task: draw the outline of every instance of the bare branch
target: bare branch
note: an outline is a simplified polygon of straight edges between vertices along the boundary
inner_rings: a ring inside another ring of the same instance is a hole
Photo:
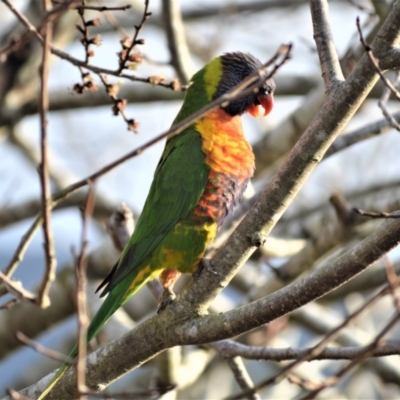
[[[33,199],[5,207],[0,207],[0,227],[3,228],[36,215],[40,210],[41,205],[39,199]],[[105,197],[97,195],[93,217],[99,220],[101,220],[108,218],[110,214],[114,211],[118,204],[110,201]],[[81,190],[76,192],[70,197],[54,208],[56,210],[61,210],[70,207],[80,207],[84,205],[87,195],[86,190]]]
[[[350,132],[342,135],[334,141],[334,142],[328,150],[324,158],[325,159],[330,156],[361,141],[371,138],[384,133],[392,131],[393,125],[387,118],[385,118],[378,121],[374,122],[356,130]],[[400,112],[396,112],[391,116],[398,125],[400,121]]]
[[[34,221],[27,231],[22,237],[13,255],[11,260],[5,269],[5,273],[9,278],[13,274],[20,263],[22,261],[26,251],[33,237],[42,224],[43,222],[42,214],[39,215]],[[2,274],[0,274],[0,278],[5,282],[6,282],[3,278]]]
[[[41,163],[39,168],[41,185],[42,201],[43,229],[46,265],[46,269],[38,295],[37,301],[40,307],[45,308],[50,306],[49,293],[50,287],[55,278],[56,261],[51,224],[51,198],[49,177],[48,156],[47,125],[47,114],[49,106],[48,91],[48,78],[50,62],[50,50],[53,26],[49,20],[44,27],[44,35],[42,62],[40,69],[40,98],[39,109],[41,133]],[[46,11],[50,10],[52,5],[50,0],[43,0],[43,6]]]
[[[384,116],[392,127],[399,131],[400,131],[400,124],[399,124],[388,110],[386,106],[391,94],[391,90],[389,87],[385,86],[380,99],[378,103],[379,108],[381,109]],[[400,81],[400,75],[397,71],[396,76],[396,78],[394,84],[397,87]]]
[[[386,78],[382,70],[379,65],[379,61],[375,58],[374,54],[373,54],[371,46],[367,44],[363,36],[361,28],[360,23],[359,17],[357,17],[357,27],[359,32],[360,38],[360,40],[364,47],[367,55],[374,66],[380,78],[383,82],[390,90],[395,97],[400,101],[400,93],[390,81],[390,80]]]
[[[242,359],[238,355],[233,352],[228,353],[226,350],[228,340],[211,343],[211,347],[215,348],[219,353],[222,358],[226,361],[231,369],[236,381],[242,390],[246,391],[250,390],[250,393],[245,397],[251,400],[261,400],[260,396],[256,393],[251,392],[251,390],[254,386],[253,382],[246,369]],[[228,341],[234,343],[236,342],[230,341]]]
[[[152,14],[152,13],[148,11],[149,4],[149,0],[144,0],[144,8],[141,21],[140,21],[139,25],[135,25],[135,32],[132,38],[129,43],[124,50],[120,55],[119,66],[117,73],[120,74],[126,67],[128,62],[131,55],[131,52],[136,45],[140,45],[144,44],[144,39],[138,39],[138,36],[147,20]]]
[[[15,335],[18,340],[25,345],[30,347],[35,350],[35,351],[55,360],[64,363],[76,365],[76,361],[67,357],[62,354],[50,349],[43,346],[39,343],[34,341],[18,330]]]
[[[298,360],[312,353],[312,348],[297,349],[291,348],[277,348],[257,346],[250,346],[227,339],[217,342],[219,347],[225,355],[230,357],[239,356],[246,359],[259,360],[261,359],[275,361]],[[322,351],[308,359],[307,361],[318,360],[351,360],[357,358],[367,350],[366,346],[350,346],[346,347],[325,347]],[[375,348],[369,357],[380,357],[400,354],[400,342],[391,342],[382,344]]]
[[[388,256],[384,258],[385,266],[385,270],[388,282],[389,282],[390,290],[391,295],[393,300],[393,304],[399,315],[400,315],[400,302],[399,297],[396,292],[399,286],[399,277],[398,277],[395,269],[393,263],[389,260]]]
[[[373,212],[368,212],[357,208],[353,208],[353,211],[362,216],[378,219],[383,218],[390,218],[395,219],[400,218],[400,215],[396,212],[392,213],[382,212],[377,213]]]
[[[313,22],[314,38],[316,43],[322,71],[322,76],[324,80],[327,93],[329,94],[333,87],[339,83],[344,81],[344,77],[340,65],[338,56],[336,51],[330,26],[328,2],[327,0],[311,0],[310,3],[311,13]]]
[[[76,369],[77,380],[76,383],[77,391],[79,394],[79,399],[83,399],[85,396],[81,394],[87,391],[85,375],[87,350],[87,328],[89,324],[89,320],[87,310],[86,292],[87,280],[86,276],[87,264],[86,250],[87,246],[87,225],[89,217],[93,214],[93,211],[95,199],[93,184],[91,184],[89,190],[84,210],[82,216],[82,223],[81,246],[80,253],[76,259],[77,271],[77,289],[76,293],[78,322],[78,347]]]
[[[246,369],[242,359],[237,356],[230,358],[225,358],[238,384],[243,391],[251,390],[254,386],[251,378]],[[261,400],[261,397],[256,393],[250,393],[244,397],[250,400]]]
[[[36,301],[36,297],[30,292],[24,289],[19,281],[13,281],[9,279],[7,275],[0,271],[0,277],[3,281],[9,293],[13,294],[14,295],[19,299],[24,300],[26,300],[30,302],[34,302]]]
[[[111,6],[102,6],[82,5],[76,5],[75,8],[79,10],[82,9],[89,10],[93,10],[101,12],[110,11],[125,11],[131,8],[133,6],[129,4],[126,5],[122,6],[109,7]]]
[[[171,59],[171,63],[175,69],[181,82],[187,84],[193,74],[193,66],[188,46],[180,8],[179,1],[175,0],[162,0],[162,13],[163,23],[165,27]]]

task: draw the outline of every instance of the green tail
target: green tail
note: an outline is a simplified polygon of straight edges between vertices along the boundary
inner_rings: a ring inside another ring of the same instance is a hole
[[[88,328],[87,337],[87,342],[90,342],[95,337],[102,327],[117,309],[127,300],[126,294],[132,281],[128,279],[123,281],[111,292],[110,292],[93,318]],[[39,397],[38,400],[43,400],[51,390],[62,377],[69,368],[71,364],[64,363],[58,370],[49,384]],[[78,347],[76,344],[67,357],[74,359],[77,355],[78,351]],[[134,292],[136,292],[143,285],[139,285]],[[129,297],[135,293],[131,292]]]

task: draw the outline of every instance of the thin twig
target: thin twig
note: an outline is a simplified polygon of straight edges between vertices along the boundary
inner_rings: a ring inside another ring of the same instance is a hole
[[[250,376],[247,371],[242,359],[240,355],[233,352],[227,351],[227,347],[232,343],[236,343],[228,339],[215,342],[210,344],[210,346],[217,350],[220,356],[226,361],[232,372],[236,381],[242,390],[245,391],[251,390],[254,386],[254,384]],[[250,400],[260,400],[260,396],[256,393],[250,391],[245,397]]]
[[[76,368],[76,380],[77,390],[80,399],[85,398],[88,389],[85,383],[86,357],[87,353],[87,328],[89,324],[89,320],[87,310],[86,292],[87,280],[86,276],[87,262],[86,252],[87,244],[87,226],[89,217],[93,214],[95,199],[93,184],[90,184],[87,200],[82,215],[82,224],[81,247],[80,252],[76,260],[77,270],[77,290],[76,295],[77,303],[78,325],[78,350]]]
[[[76,361],[58,352],[48,348],[35,341],[31,339],[18,330],[15,334],[16,338],[22,343],[30,347],[37,352],[47,357],[63,363],[74,365],[76,364]]]
[[[36,296],[32,293],[23,288],[21,282],[17,281],[13,281],[6,275],[1,271],[0,272],[0,278],[4,283],[7,288],[8,292],[12,294],[18,298],[22,300],[27,300],[27,301],[35,303],[36,301]]]
[[[89,64],[89,58],[95,54],[93,53],[91,54],[90,48],[91,42],[89,38],[89,28],[84,16],[85,4],[85,0],[81,0],[81,6],[77,8],[78,14],[81,20],[82,24],[83,25],[77,25],[77,29],[81,32],[82,36],[81,42],[84,47],[85,51],[85,64]],[[83,75],[83,71],[81,69],[81,75]]]
[[[47,119],[47,113],[49,108],[48,87],[48,78],[50,63],[50,50],[53,26],[50,20],[44,25],[44,37],[42,61],[40,69],[40,86],[39,109],[41,136],[40,146],[41,152],[41,163],[39,169],[41,185],[44,244],[45,250],[46,268],[38,294],[37,302],[40,307],[45,308],[51,304],[48,296],[51,285],[55,278],[56,261],[51,224],[51,199],[48,160]],[[52,6],[50,0],[43,0],[43,7],[46,11],[50,10]]]
[[[251,378],[246,369],[242,359],[238,356],[230,358],[224,358],[230,368],[233,374],[236,381],[242,390],[251,390],[254,386]],[[250,393],[245,397],[250,400],[261,400],[261,397],[256,393]]]
[[[395,97],[400,101],[400,93],[390,81],[384,74],[379,65],[379,61],[375,58],[374,54],[373,54],[371,46],[366,42],[363,36],[362,30],[360,25],[360,21],[359,17],[357,17],[356,24],[357,24],[357,28],[359,32],[361,42],[364,47],[367,54],[378,74],[383,83],[387,86]]]
[[[97,73],[105,89],[106,93],[113,102],[112,112],[116,116],[120,114],[127,124],[128,129],[136,133],[138,125],[138,123],[133,119],[128,118],[125,112],[127,100],[118,97],[119,85],[115,84],[109,84],[107,76],[101,73]],[[94,52],[90,48],[91,44],[101,45],[101,40],[99,34],[92,38],[89,37],[90,32],[89,31],[90,26],[94,26],[100,24],[100,20],[97,18],[86,22],[85,15],[86,4],[84,0],[82,0],[81,7],[77,7],[82,24],[77,26],[77,28],[82,35],[81,43],[83,44],[85,52],[85,62],[88,66],[90,58],[94,56]],[[79,67],[82,81],[82,84],[75,84],[73,89],[76,93],[81,94],[86,91],[97,91],[97,85],[93,80],[92,75],[87,72],[85,72],[84,67]]]
[[[77,5],[76,8],[78,10],[84,9],[87,10],[93,10],[101,12],[112,11],[125,11],[131,8],[133,6],[129,4],[128,5],[111,7],[109,6],[102,6],[82,5]]]
[[[301,349],[291,348],[275,348],[264,346],[250,346],[228,339],[217,342],[220,349],[226,357],[230,357],[239,356],[243,358],[253,360],[284,361],[300,359],[310,352],[313,348],[305,348]],[[326,347],[318,354],[307,361],[320,360],[351,360],[357,358],[367,350],[366,346],[348,346],[344,347]],[[391,341],[376,347],[370,357],[380,357],[400,354],[400,341]],[[212,346],[215,347],[213,342]]]
[[[396,120],[394,116],[389,112],[386,106],[386,105],[389,100],[391,93],[391,89],[385,86],[383,91],[381,97],[378,102],[378,105],[382,112],[382,113],[391,126],[397,130],[400,131],[400,125]],[[396,76],[397,74],[394,84],[395,85],[397,86],[400,80],[400,75],[397,71]]]
[[[390,259],[386,256],[385,258],[384,256],[385,270],[386,274],[389,284],[392,297],[394,306],[396,309],[398,314],[400,315],[400,301],[399,297],[396,293],[397,288],[398,290],[399,284],[399,278],[397,274],[393,264]]]
[[[119,86],[120,85],[108,83],[107,77],[102,74],[98,74],[102,83],[104,86],[107,94],[114,103],[112,110],[114,115],[121,115],[126,123],[128,128],[128,130],[132,131],[136,133],[138,126],[138,122],[134,119],[128,117],[125,112],[126,107],[127,103],[127,100],[119,97],[118,98]]]
[[[128,36],[126,32],[122,26],[118,26],[120,25],[118,20],[117,20],[112,12],[104,12],[104,15],[110,26],[122,37]],[[103,0],[99,0],[99,4],[103,4]],[[103,8],[106,6],[100,6]]]
[[[358,214],[362,216],[368,217],[376,219],[385,218],[394,219],[398,219],[400,218],[400,214],[398,211],[391,213],[381,212],[375,213],[377,212],[370,212],[362,210],[357,208],[353,208],[353,211]]]
[[[139,24],[134,26],[135,32],[129,46],[120,54],[119,67],[117,71],[120,74],[126,67],[127,62],[128,62],[130,57],[130,53],[135,46],[139,44],[140,45],[144,44],[144,39],[138,39],[138,36],[147,20],[152,14],[152,13],[148,11],[149,4],[149,0],[145,0],[144,3],[145,5],[141,20]]]
[[[400,122],[400,112],[397,112],[390,116],[393,121],[388,121],[388,118],[384,118],[355,130],[342,135],[336,139],[326,153],[323,160],[338,152],[347,148],[354,144],[359,143],[359,142],[370,138],[375,137],[384,133],[392,131],[392,127],[397,128],[397,124],[400,128],[399,120]],[[393,126],[393,122],[394,122],[396,126]]]

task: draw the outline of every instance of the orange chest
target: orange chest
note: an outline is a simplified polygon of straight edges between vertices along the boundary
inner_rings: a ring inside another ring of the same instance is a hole
[[[253,175],[254,169],[254,155],[251,147],[244,136],[242,126],[241,119],[239,116],[233,117],[224,112],[222,109],[217,109],[196,123],[196,130],[202,135],[202,149],[206,156],[206,162],[215,173],[220,173],[236,177],[240,179],[248,179]]]
[[[210,172],[207,184],[195,211],[196,217],[205,217],[210,218],[220,226],[225,218],[233,209],[237,204],[243,193],[254,171],[254,155],[251,147],[244,136],[240,117],[232,117],[228,115],[222,110],[216,110],[205,118],[201,120],[196,124],[196,128],[202,137],[202,149],[206,156],[205,161],[210,168]]]

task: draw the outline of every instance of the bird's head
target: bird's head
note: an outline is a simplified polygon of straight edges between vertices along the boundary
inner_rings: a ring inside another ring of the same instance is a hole
[[[262,64],[258,59],[247,53],[237,52],[227,53],[211,61],[206,67],[205,79],[210,91],[213,87],[212,99],[215,99],[226,93],[233,88],[250,75],[260,68]],[[256,117],[261,114],[266,115],[272,110],[274,102],[273,97],[275,86],[273,79],[267,79],[260,87],[257,91],[232,101],[223,108],[227,113],[233,116],[240,115],[247,112]]]
[[[174,121],[176,123],[187,117],[229,91],[262,66],[261,62],[251,55],[240,52],[234,52],[225,54],[214,59],[207,64],[192,77],[190,85],[186,92],[184,101],[181,109]],[[273,104],[273,95],[275,88],[275,84],[272,79],[268,79],[260,87],[258,91],[252,93],[232,101],[227,106],[221,106],[224,111],[232,116],[239,116],[246,112],[254,116],[258,116],[263,109],[263,114],[266,115],[272,110]]]

